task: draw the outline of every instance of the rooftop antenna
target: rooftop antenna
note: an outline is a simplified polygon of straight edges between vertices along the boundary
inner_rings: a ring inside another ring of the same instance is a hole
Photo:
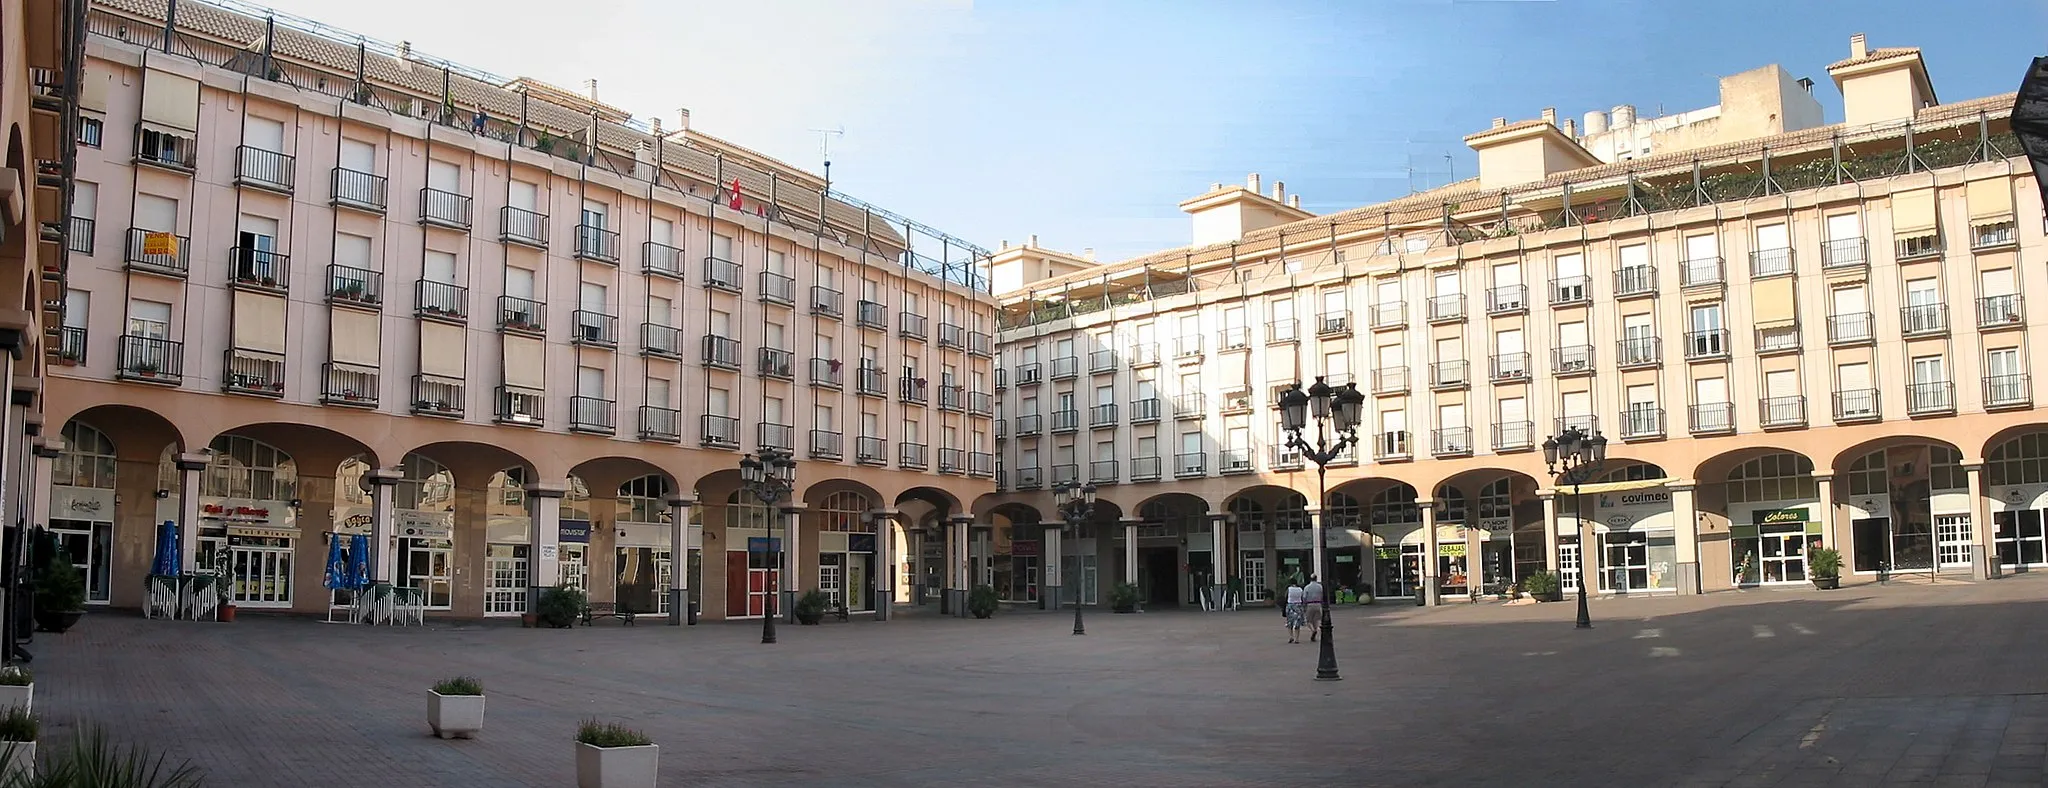
[[[810,132],[821,134],[821,155],[823,159],[824,178],[828,192],[831,182],[830,170],[832,164],[830,158],[829,148],[831,139],[836,136],[843,136],[845,132],[842,125],[837,125],[832,129],[816,128],[809,129]]]

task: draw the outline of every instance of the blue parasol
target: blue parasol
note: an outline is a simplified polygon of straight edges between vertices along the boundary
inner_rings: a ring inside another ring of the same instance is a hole
[[[166,520],[160,524],[154,560],[152,566],[152,574],[158,576],[177,576],[180,572],[181,553],[176,521]]]
[[[348,551],[348,575],[349,587],[357,590],[368,588],[371,584],[369,561],[370,545],[368,536],[361,534],[352,535]]]
[[[324,587],[331,590],[337,590],[349,588],[350,575],[341,534],[333,534],[328,542],[329,548],[323,580]]]

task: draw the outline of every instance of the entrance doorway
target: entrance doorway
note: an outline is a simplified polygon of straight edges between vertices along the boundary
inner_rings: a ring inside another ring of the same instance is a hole
[[[2048,563],[2048,534],[2044,534],[2043,510],[2021,510],[1994,513],[1994,544],[2001,566],[2011,570]]]
[[[292,600],[292,570],[294,551],[292,539],[275,537],[230,536],[228,551],[231,596],[237,605],[254,608],[289,608]]]
[[[1971,563],[1971,531],[1968,515],[1941,515],[1935,517],[1937,565],[1941,568],[1969,567]]]
[[[1376,566],[1378,571],[1376,596],[1392,598],[1412,598],[1420,584],[1419,570],[1425,546],[1421,544],[1403,544],[1398,547],[1378,547]]]
[[[1145,604],[1152,607],[1178,606],[1180,602],[1178,592],[1178,549],[1171,547],[1141,548],[1139,587],[1145,595]]]
[[[59,546],[84,575],[86,583],[86,600],[88,604],[104,605],[110,601],[111,534],[112,522],[71,520],[52,520],[50,526]]]
[[[518,615],[525,612],[529,573],[526,545],[510,544],[491,544],[488,548],[486,567],[487,583],[484,596],[484,612],[486,616],[503,616]]]
[[[399,539],[399,557],[402,570],[400,581],[402,587],[420,589],[425,592],[426,610],[449,610],[452,606],[452,542],[446,540],[408,537]]]
[[[1578,591],[1581,568],[1580,559],[1580,546],[1576,535],[1561,535],[1558,537],[1560,590],[1566,593],[1574,593]]]

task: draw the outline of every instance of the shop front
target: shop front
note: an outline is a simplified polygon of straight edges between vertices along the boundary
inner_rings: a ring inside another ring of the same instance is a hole
[[[1235,544],[1237,548],[1239,577],[1242,581],[1243,589],[1241,601],[1247,603],[1262,602],[1271,598],[1272,584],[1272,573],[1268,572],[1265,531],[1258,529],[1264,524],[1254,520],[1249,523],[1253,529],[1238,529]]]
[[[444,611],[452,609],[453,568],[455,564],[452,512],[403,509],[394,513],[396,546],[394,586],[420,590],[425,601],[424,610]],[[520,596],[523,601],[524,590],[522,586]]]
[[[1061,540],[1062,555],[1061,564],[1063,601],[1069,604],[1099,605],[1101,575],[1096,533],[1097,525],[1084,525],[1079,532],[1079,538],[1065,538]],[[1247,595],[1252,587],[1247,585]]]
[[[1374,595],[1384,598],[1415,598],[1422,588],[1424,562],[1427,550],[1426,535],[1418,523],[1392,523],[1382,526],[1393,530],[1388,535],[1392,543],[1376,540],[1374,564],[1376,568]]]
[[[486,525],[486,553],[483,610],[485,617],[516,616],[526,613],[528,589],[532,584],[529,577],[529,545],[530,519],[523,516],[493,515],[488,518]]]
[[[1650,593],[1676,593],[1676,526],[1671,492],[1663,487],[1662,479],[1603,484],[1598,492],[1587,490],[1585,504],[1595,533],[1599,571],[1594,591],[1611,594]],[[1561,585],[1566,592],[1577,592],[1581,572],[1582,536],[1577,508],[1580,503],[1570,495],[1559,496],[1559,560]]]
[[[824,531],[819,534],[819,557],[818,590],[825,594],[833,608],[843,605],[850,611],[863,611],[871,609],[871,595],[865,592],[871,585],[875,540],[874,533]]]
[[[727,526],[724,538],[727,548],[725,552],[726,594],[725,607],[727,619],[757,618],[766,614],[770,596],[778,587],[780,578],[777,563],[783,543],[782,539],[769,537],[765,529]]]
[[[1958,452],[1945,446],[1896,446],[1869,453],[1853,462],[1847,475],[1848,494],[1843,503],[1850,521],[1848,557],[1851,569],[1856,574],[1931,572],[1939,561],[1942,568],[1969,566],[1969,516],[1973,502]],[[2024,516],[2011,517],[2015,537],[2027,530]],[[1995,513],[2003,499],[1994,492],[1991,501]]]
[[[1811,580],[1807,564],[1808,551],[1823,544],[1823,525],[1820,518],[1821,505],[1817,500],[1796,504],[1792,502],[1770,502],[1754,506],[1730,505],[1730,542],[1734,581],[1739,586],[1801,584]]]
[[[197,531],[198,555],[192,571],[223,575],[236,606],[251,608],[291,608],[293,597],[293,568],[299,531],[295,511],[289,501],[238,499],[201,495]],[[178,520],[179,499],[174,496],[158,500],[157,520]]]
[[[57,540],[58,546],[81,571],[86,579],[86,600],[88,605],[106,605],[110,601],[113,533],[115,513],[115,495],[113,489],[62,485],[53,485],[50,505],[49,526]]]
[[[1327,535],[1329,556],[1332,566],[1330,572],[1333,582],[1325,582],[1333,595],[1337,589],[1358,589],[1365,579],[1369,564],[1365,561],[1365,541],[1371,537],[1364,530],[1354,527],[1338,527],[1330,529]]]
[[[1278,571],[1272,575],[1266,585],[1276,590],[1283,590],[1290,583],[1306,584],[1308,575],[1313,571],[1313,530],[1306,524],[1278,526],[1274,533],[1274,553]]]
[[[559,549],[560,585],[580,590],[587,595],[589,591],[588,574],[588,552],[592,525],[589,520],[577,519],[561,519],[559,533]]]
[[[615,601],[620,610],[644,614],[666,614],[669,606],[667,590],[672,579],[673,566],[669,523],[620,522],[616,524]]]
[[[2048,522],[2048,484],[2024,484],[2020,485],[1993,485],[1989,489],[1993,534],[1993,548],[2000,566],[2007,571],[2048,567],[2048,533],[2044,533],[2044,522]],[[1968,565],[1970,533],[1967,516],[1935,515],[1939,552],[1943,567]]]

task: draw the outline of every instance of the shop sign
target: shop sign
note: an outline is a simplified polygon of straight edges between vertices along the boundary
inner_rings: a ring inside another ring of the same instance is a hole
[[[1803,523],[1809,521],[1809,510],[1805,507],[1798,507],[1770,510],[1759,510],[1752,512],[1753,523],[1760,526],[1765,525]]]
[[[1479,528],[1485,532],[1481,537],[1485,539],[1491,539],[1494,532],[1507,532],[1511,530],[1512,526],[1510,518],[1504,517],[1495,517],[1493,518],[1484,518],[1479,521]]]
[[[1438,526],[1436,530],[1439,543],[1453,542],[1453,541],[1462,543],[1466,538],[1464,526]]]
[[[781,551],[781,539],[765,537],[748,537],[746,541],[746,548],[749,553],[768,553]]]
[[[1038,541],[1013,540],[1010,544],[1010,554],[1014,557],[1035,557],[1040,555],[1040,545]]]
[[[1466,545],[1460,541],[1456,543],[1443,543],[1439,545],[1439,555],[1442,557],[1462,557],[1466,555]]]
[[[1385,560],[1393,560],[1399,557],[1400,551],[1398,547],[1378,547],[1375,552],[1378,559]]]
[[[591,523],[587,520],[576,520],[564,519],[559,522],[558,540],[563,543],[588,543],[590,539]]]
[[[357,534],[368,535],[373,532],[373,515],[368,512],[359,512],[343,514],[338,515],[335,524],[335,532],[345,534]]]
[[[260,527],[229,525],[226,530],[227,535],[233,537],[245,537],[275,539],[296,539],[299,535],[298,529]]]
[[[291,520],[289,503],[280,501],[237,501],[230,499],[203,499],[199,507],[200,520],[223,524],[289,525]]]
[[[1990,494],[1995,506],[1995,511],[2006,511],[2048,508],[2048,485],[1998,485],[1990,488]]]
[[[1349,554],[1340,554],[1332,557],[1335,563],[1343,564],[1354,563],[1357,557]]]
[[[622,522],[617,524],[615,545],[619,547],[666,549],[670,547],[670,525],[656,523]]]
[[[452,513],[415,510],[399,510],[394,513],[396,535],[405,538],[452,540]]]
[[[876,548],[876,535],[869,533],[850,533],[847,538],[847,546],[848,552],[859,553],[874,553]]]
[[[62,519],[112,521],[114,512],[114,492],[109,489],[53,485],[50,518]]]

